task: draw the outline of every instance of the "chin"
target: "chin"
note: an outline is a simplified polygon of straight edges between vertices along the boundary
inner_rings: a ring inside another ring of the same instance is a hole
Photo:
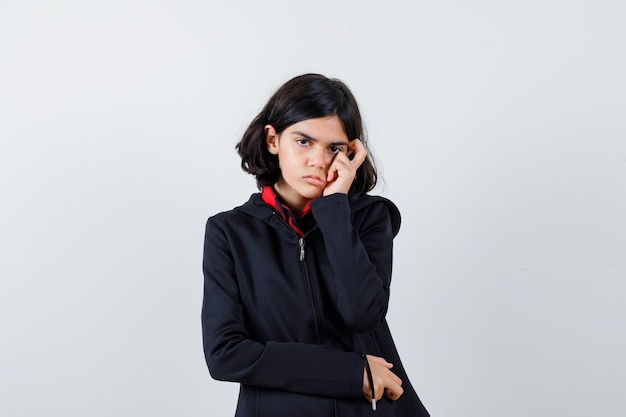
[[[305,198],[311,200],[317,199],[323,195],[323,189],[321,189],[319,190],[306,192],[302,192],[301,195]]]

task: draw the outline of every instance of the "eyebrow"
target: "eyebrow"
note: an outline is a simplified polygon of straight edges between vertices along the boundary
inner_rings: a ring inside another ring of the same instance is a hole
[[[305,138],[314,142],[319,142],[319,140],[303,132],[300,131],[296,131],[291,133],[294,135],[305,137]],[[332,142],[328,145],[331,146],[347,146],[348,144],[349,143],[343,141],[339,141],[337,142]]]

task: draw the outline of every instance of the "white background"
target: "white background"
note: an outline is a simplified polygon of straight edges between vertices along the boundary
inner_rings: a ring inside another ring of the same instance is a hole
[[[403,213],[403,227],[397,239],[390,325],[415,388],[434,417],[626,416],[626,150],[626,4],[622,1],[326,1],[29,1],[3,0],[0,11],[0,415],[10,417],[41,416],[233,416],[238,386],[211,380],[203,359],[200,327],[202,243],[206,217],[244,202],[256,190],[253,178],[241,172],[234,146],[249,122],[279,85],[302,72],[319,72],[346,80],[359,100],[386,185],[376,190],[396,202]]]

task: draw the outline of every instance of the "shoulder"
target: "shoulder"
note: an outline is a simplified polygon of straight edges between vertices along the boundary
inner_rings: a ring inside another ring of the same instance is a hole
[[[250,220],[256,218],[264,218],[271,215],[271,209],[263,202],[258,193],[255,193],[243,204],[232,209],[215,214],[210,216],[207,221],[207,229],[211,226],[220,228],[226,225],[230,225],[239,224],[247,219]]]
[[[391,222],[394,237],[399,232],[401,221],[401,215],[397,206],[390,200],[384,197],[380,196],[366,194],[349,199],[350,207],[354,217],[366,216],[373,219],[374,221],[388,218]]]
[[[386,207],[391,211],[395,212],[399,217],[400,213],[399,210],[395,204],[390,200],[384,197],[375,195],[364,194],[359,196],[349,198],[349,201],[352,211],[356,211],[364,209],[374,205],[382,205]]]

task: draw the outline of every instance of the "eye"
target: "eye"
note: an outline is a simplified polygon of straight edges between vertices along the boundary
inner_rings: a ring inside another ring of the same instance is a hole
[[[334,154],[341,153],[342,151],[343,150],[339,147],[335,146],[330,146],[329,148],[330,152]]]
[[[303,138],[300,138],[296,139],[296,141],[299,145],[304,146],[308,146],[310,145],[310,141],[307,139]]]

